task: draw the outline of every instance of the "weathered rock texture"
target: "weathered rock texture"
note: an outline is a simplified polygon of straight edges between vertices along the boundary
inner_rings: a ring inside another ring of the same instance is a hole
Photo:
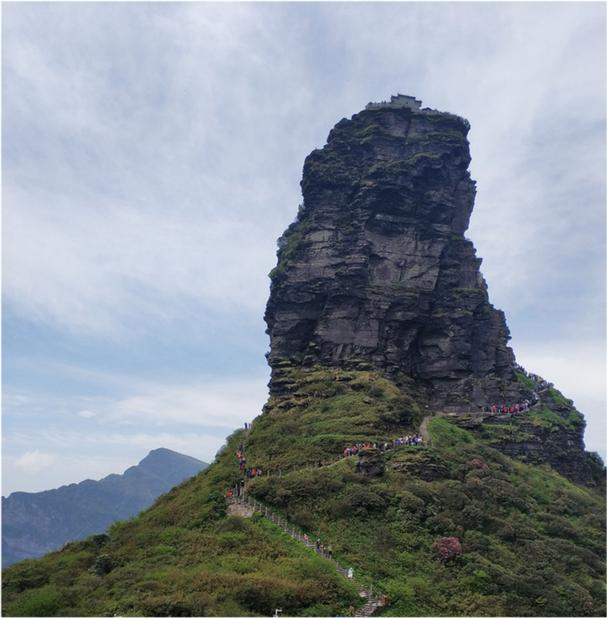
[[[381,371],[398,385],[414,386],[418,400],[431,410],[473,412],[491,403],[514,403],[537,398],[535,384],[518,376],[513,352],[508,346],[509,333],[503,313],[491,305],[473,243],[464,236],[474,204],[475,184],[469,173],[468,121],[457,116],[422,108],[417,100],[401,96],[391,103],[374,105],[335,126],[322,149],[313,151],[305,161],[301,185],[304,199],[296,220],[279,239],[278,264],[271,274],[271,293],[265,316],[270,337],[271,395],[286,398],[291,390],[290,370],[322,367]],[[574,480],[596,484],[596,466],[583,450],[583,420],[575,425],[551,427],[551,432],[533,423],[519,429],[518,440],[501,434],[494,444],[508,454],[549,463]],[[547,412],[535,422],[545,422],[554,406],[548,402]]]
[[[359,460],[356,465],[356,472],[364,476],[381,476],[385,470],[385,463],[380,451],[377,449],[363,449],[358,454]]]
[[[512,417],[508,415],[499,415],[485,419],[482,423],[469,421],[464,417],[459,417],[459,424],[475,430],[493,447],[507,455],[522,459],[530,463],[547,463],[571,480],[593,486],[605,488],[604,466],[596,454],[585,452],[583,437],[586,424],[583,415],[577,411],[570,400],[566,400],[556,391],[550,389],[541,394],[541,404],[528,413]]]
[[[405,375],[423,381],[429,388],[429,397],[439,403],[486,402],[507,390],[519,391],[513,374],[514,356],[507,344],[509,333],[503,314],[490,304],[473,244],[464,237],[473,206],[476,186],[469,173],[468,121],[454,115],[426,110],[385,107],[362,111],[349,120],[341,120],[330,133],[326,147],[312,152],[305,161],[302,184],[304,200],[297,219],[279,240],[278,265],[272,273],[272,290],[265,315],[271,340],[269,360],[275,378],[284,364],[379,368],[392,376]]]

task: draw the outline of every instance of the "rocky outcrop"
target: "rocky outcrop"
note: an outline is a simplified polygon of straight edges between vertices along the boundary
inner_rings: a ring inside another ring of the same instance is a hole
[[[330,133],[326,146],[306,157],[301,185],[304,199],[297,219],[279,240],[278,265],[272,272],[271,294],[265,316],[271,341],[272,390],[277,393],[281,368],[287,365],[307,366],[318,365],[352,368],[379,368],[397,379],[399,375],[412,377],[428,386],[429,399],[438,404],[487,403],[499,395],[515,399],[521,388],[514,378],[514,356],[507,344],[510,335],[502,312],[491,306],[473,243],[464,237],[473,207],[476,186],[469,173],[468,121],[454,115],[430,110],[385,106],[362,111],[348,120],[341,120]]]
[[[320,367],[380,371],[403,390],[416,392],[416,401],[428,411],[427,421],[435,413],[471,414],[473,426],[487,405],[535,401],[546,385],[518,367],[508,343],[510,336],[503,313],[492,306],[473,243],[464,236],[474,204],[475,184],[469,173],[468,121],[457,116],[423,108],[415,98],[400,95],[388,103],[372,104],[349,120],[343,119],[333,128],[324,147],[311,153],[305,161],[301,185],[304,199],[296,218],[279,240],[278,264],[271,274],[271,292],[265,315],[271,346],[268,358],[272,371],[270,389],[276,409],[293,405],[292,369],[314,370]],[[583,449],[583,422],[547,429],[542,425],[560,402],[544,398],[545,416],[519,428],[519,438],[488,436],[503,452],[532,461],[548,462],[571,479],[593,484],[597,467]]]
[[[528,413],[513,417],[509,415],[496,415],[483,420],[472,422],[464,417],[460,417],[459,424],[472,429],[479,434],[492,446],[505,454],[533,464],[546,463],[572,481],[603,489],[605,485],[605,471],[603,463],[596,454],[585,452],[583,437],[586,423],[582,415],[553,388],[542,394],[542,403]]]
[[[359,460],[356,465],[356,472],[364,476],[382,476],[385,470],[385,462],[379,450],[377,449],[364,449],[358,452]]]

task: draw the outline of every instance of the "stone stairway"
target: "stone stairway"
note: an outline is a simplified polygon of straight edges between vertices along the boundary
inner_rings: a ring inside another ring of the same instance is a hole
[[[379,609],[384,606],[376,600],[371,599],[366,602],[362,607],[358,609],[354,615],[358,617],[371,616]]]
[[[241,514],[246,517],[250,517],[254,511],[262,514],[279,527],[293,539],[298,542],[315,551],[325,559],[331,561],[337,572],[347,579],[355,579],[353,573],[339,564],[336,560],[325,551],[318,550],[313,541],[304,539],[304,534],[285,518],[257,500],[245,493],[239,496],[235,495],[227,499],[229,512],[233,514]],[[385,605],[384,596],[374,595],[372,588],[368,589],[363,586],[359,590],[359,595],[367,601],[352,615],[357,616],[371,616]]]

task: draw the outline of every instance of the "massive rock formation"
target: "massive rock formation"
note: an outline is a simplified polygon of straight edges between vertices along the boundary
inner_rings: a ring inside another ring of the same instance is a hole
[[[271,274],[271,293],[265,316],[270,337],[271,394],[285,399],[284,408],[292,405],[287,396],[298,385],[292,381],[293,370],[332,368],[378,371],[416,396],[416,400],[431,410],[461,414],[473,412],[473,425],[481,422],[475,414],[491,403],[512,403],[530,399],[536,403],[534,414],[515,421],[516,432],[509,418],[505,431],[495,426],[490,438],[496,448],[531,462],[548,462],[574,481],[600,485],[601,463],[584,453],[583,436],[585,422],[571,403],[557,405],[546,387],[543,394],[515,363],[504,314],[491,305],[473,243],[464,236],[474,204],[475,184],[469,173],[468,121],[457,116],[421,107],[421,101],[399,95],[389,103],[372,104],[349,120],[343,118],[330,133],[325,146],[306,157],[301,185],[304,199],[296,220],[279,239],[278,264]],[[490,422],[503,425],[499,418]]]
[[[278,265],[272,273],[271,295],[265,316],[271,341],[272,391],[280,390],[280,370],[286,365],[309,366],[317,364],[350,368],[377,367],[393,377],[409,376],[428,386],[429,399],[438,404],[488,403],[492,399],[507,396],[515,398],[520,390],[514,375],[514,356],[507,344],[510,335],[502,312],[491,306],[473,244],[464,236],[474,204],[475,184],[469,173],[468,121],[455,115],[419,108],[419,102],[407,97],[395,97],[390,104],[373,104],[350,120],[342,119],[329,134],[326,146],[309,154],[304,164],[302,186],[304,201],[296,220],[279,240]]]

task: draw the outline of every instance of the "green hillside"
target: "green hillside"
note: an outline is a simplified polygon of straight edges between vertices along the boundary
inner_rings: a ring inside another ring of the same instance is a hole
[[[356,587],[367,583],[386,594],[389,602],[382,615],[405,616],[442,615],[605,616],[605,504],[602,492],[573,484],[546,465],[533,465],[507,457],[491,446],[496,436],[458,426],[446,418],[434,418],[428,426],[432,444],[396,447],[379,456],[386,468],[380,476],[364,476],[356,472],[357,457],[339,458],[344,447],[360,441],[383,441],[418,429],[426,410],[413,384],[397,384],[371,371],[316,370],[286,372],[286,395],[272,398],[249,432],[236,431],[211,467],[159,499],[154,506],[133,520],[112,526],[107,533],[76,543],[43,558],[14,565],[3,572],[3,614],[37,616],[88,615],[188,616],[193,615],[271,615],[277,607],[287,615],[345,615],[349,606],[361,604]],[[249,483],[250,494],[285,515],[295,525],[331,546],[341,565],[354,567],[355,579],[352,584],[336,572],[331,563],[294,541],[261,515],[245,518],[226,514],[225,490],[241,478],[235,453],[243,441],[248,464],[261,468],[265,474]],[[442,561],[437,548],[446,537],[458,537],[462,552]],[[533,414],[537,422],[555,422],[549,409]]]

